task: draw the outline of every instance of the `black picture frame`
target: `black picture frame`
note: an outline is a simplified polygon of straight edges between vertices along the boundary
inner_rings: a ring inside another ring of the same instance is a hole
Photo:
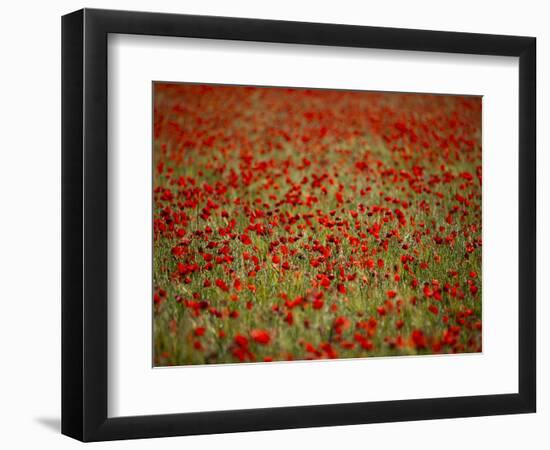
[[[536,72],[536,38],[528,37],[447,32],[233,18],[84,9],[62,17],[62,433],[83,441],[93,441],[308,427],[433,419],[536,412]],[[519,316],[519,393],[461,397],[321,405],[109,418],[107,414],[108,377],[107,338],[107,193],[107,37],[109,33],[184,37],[384,49],[509,56],[519,57]]]

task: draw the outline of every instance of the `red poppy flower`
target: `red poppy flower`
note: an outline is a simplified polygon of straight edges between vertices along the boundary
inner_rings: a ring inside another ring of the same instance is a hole
[[[227,292],[229,291],[229,287],[227,285],[224,281],[220,279],[216,279],[215,284],[216,282],[216,286],[222,290],[222,291]]]
[[[265,345],[269,344],[271,338],[269,333],[265,330],[255,329],[250,332],[250,334],[254,341],[260,344]]]

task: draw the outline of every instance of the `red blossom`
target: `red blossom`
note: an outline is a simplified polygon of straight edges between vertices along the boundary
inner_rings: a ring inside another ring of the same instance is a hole
[[[270,334],[265,330],[255,329],[250,332],[251,337],[254,341],[260,344],[265,345],[269,344],[269,343],[271,339]]]

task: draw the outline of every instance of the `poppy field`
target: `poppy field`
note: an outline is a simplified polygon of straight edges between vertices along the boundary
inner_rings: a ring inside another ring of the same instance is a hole
[[[230,86],[154,82],[153,87],[153,353],[155,366],[233,363],[481,352],[482,348],[482,200],[481,97]]]

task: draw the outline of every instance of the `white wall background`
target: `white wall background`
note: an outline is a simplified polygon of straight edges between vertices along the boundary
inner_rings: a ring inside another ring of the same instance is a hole
[[[538,335],[539,413],[532,415],[511,416],[248,433],[94,444],[94,448],[191,448],[256,449],[295,448],[304,445],[327,449],[344,446],[420,449],[517,448],[544,449],[550,445],[550,389],[544,381],[550,374],[550,328],[544,328],[550,309],[543,301],[550,288],[545,276],[549,265],[550,239],[541,232],[550,221],[548,207],[543,207],[543,200],[550,197],[550,182],[542,180],[550,168],[550,157],[543,151],[544,143],[550,142],[550,130],[545,124],[544,108],[550,106],[550,32],[547,19],[550,13],[544,2],[525,0],[520,2],[463,0],[456,2],[394,0],[390,2],[312,1],[281,0],[268,2],[240,0],[204,0],[197,2],[158,0],[66,1],[44,2],[22,0],[4,4],[0,18],[1,47],[0,90],[0,172],[2,216],[0,222],[0,340],[1,344],[0,397],[0,443],[3,448],[75,448],[83,445],[59,434],[60,402],[60,16],[83,6],[90,7],[312,21],[536,36],[538,40],[538,140],[539,284]]]

